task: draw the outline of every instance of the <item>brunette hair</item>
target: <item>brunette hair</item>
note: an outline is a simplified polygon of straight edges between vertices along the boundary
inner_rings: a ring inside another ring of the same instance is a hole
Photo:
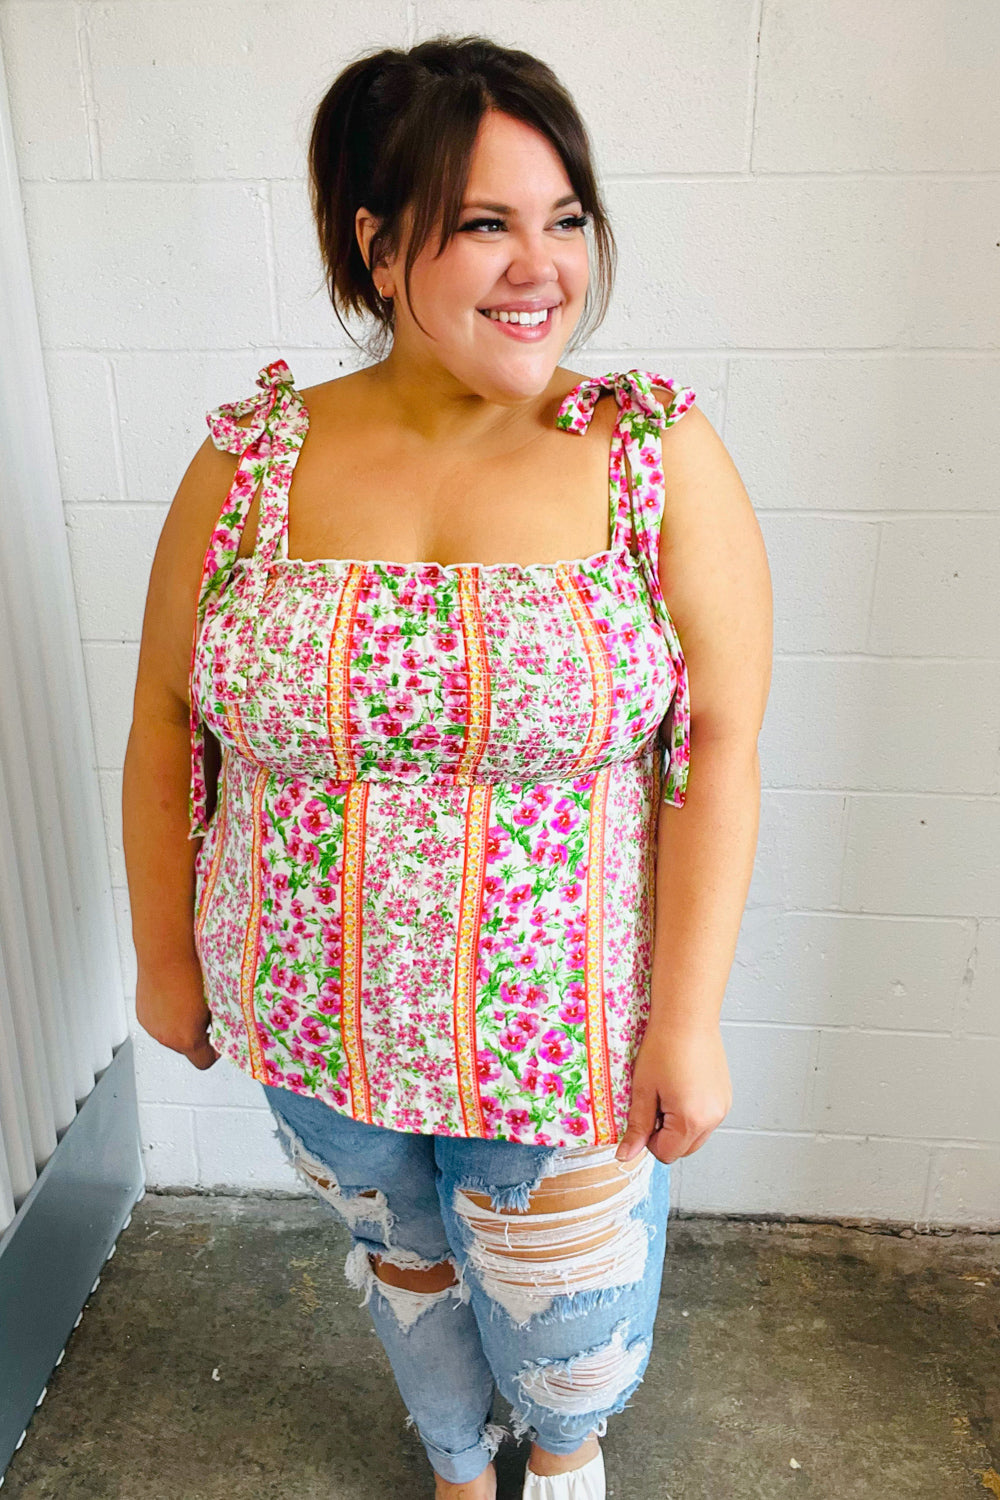
[[[597,296],[593,297],[594,275],[571,348],[589,338],[588,315],[596,303],[595,328],[605,318],[611,294],[618,250],[599,193],[586,129],[570,95],[548,65],[527,52],[505,48],[477,34],[458,37],[438,35],[405,51],[388,48],[361,55],[338,75],[313,113],[308,153],[310,198],[324,267],[324,282],[338,320],[356,344],[340,313],[370,314],[376,325],[365,352],[377,360],[385,351],[394,323],[394,304],[378,294],[356,238],[355,220],[358,207],[366,206],[378,222],[368,249],[371,265],[400,251],[405,210],[412,209],[411,234],[404,265],[404,286],[410,302],[410,270],[440,216],[439,255],[457,230],[475,140],[483,115],[491,108],[531,125],[551,142],[592,225],[597,257]]]

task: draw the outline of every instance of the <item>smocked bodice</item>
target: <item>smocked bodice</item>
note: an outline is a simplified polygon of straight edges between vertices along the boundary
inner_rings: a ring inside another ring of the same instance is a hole
[[[673,381],[636,371],[585,380],[564,398],[555,421],[569,433],[585,431],[600,391],[613,389],[619,406],[610,452],[611,547],[588,558],[530,565],[398,563],[344,559],[313,562],[287,558],[288,489],[309,418],[283,360],[260,372],[265,396],[225,406],[208,415],[214,441],[241,456],[229,503],[207,551],[199,603],[199,632],[191,670],[192,744],[191,835],[206,831],[200,720],[234,753],[288,776],[401,781],[412,785],[493,781],[531,782],[571,776],[648,751],[661,730],[665,798],[681,805],[686,781],[688,724],[686,671],[682,650],[660,588],[657,560],[663,493],[658,434],[688,408],[694,392],[675,392],[669,415],[652,390],[655,383],[673,391]],[[262,483],[258,536],[252,557],[236,558],[249,503]],[[631,503],[623,461],[627,451],[632,478]],[[249,428],[235,419],[254,411]]]

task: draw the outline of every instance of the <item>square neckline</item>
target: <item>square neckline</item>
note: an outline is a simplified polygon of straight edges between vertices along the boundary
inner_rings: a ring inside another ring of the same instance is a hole
[[[628,473],[627,454],[622,443],[623,484],[616,488],[611,469],[623,409],[613,385],[599,387],[601,376],[585,376],[561,397],[554,425],[559,426],[559,415],[570,407],[587,384],[597,387],[594,405],[605,395],[614,395],[616,411],[609,444],[607,482],[607,518],[611,535],[610,545],[584,557],[527,563],[510,562],[486,563],[464,561],[446,564],[427,560],[400,562],[374,558],[292,558],[280,550],[287,547],[289,528],[289,505],[292,474],[283,490],[283,516],[281,529],[266,565],[259,562],[261,516],[259,507],[253,550],[232,560],[231,571],[253,573],[257,567],[323,571],[334,573],[340,569],[362,569],[367,574],[380,570],[394,577],[502,573],[523,577],[569,569],[602,573],[613,565],[642,567],[642,554],[637,538],[633,508],[633,487]],[[299,411],[305,418],[304,436],[312,426],[312,415],[300,389],[291,382],[291,388]],[[627,495],[628,528],[622,524],[622,504]],[[637,547],[634,552],[628,545],[629,531]]]
[[[637,563],[642,562],[639,553],[633,553],[624,541],[586,557],[525,564],[514,562],[489,563],[463,562],[444,564],[434,561],[413,561],[402,563],[381,559],[338,558],[328,559],[305,559],[274,556],[268,566],[303,570],[318,569],[332,572],[339,568],[359,568],[369,571],[380,570],[395,576],[426,573],[454,574],[503,572],[524,575],[540,572],[550,573],[560,569],[586,569],[597,572],[614,561],[627,559]],[[254,563],[253,553],[236,558],[233,569]]]

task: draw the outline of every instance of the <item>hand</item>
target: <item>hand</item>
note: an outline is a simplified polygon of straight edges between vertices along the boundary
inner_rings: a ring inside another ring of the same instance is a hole
[[[151,974],[140,971],[136,991],[136,1014],[139,1025],[160,1044],[187,1057],[194,1067],[204,1071],[214,1065],[219,1056],[207,1039],[210,1012],[204,1000],[203,977],[197,958],[190,959],[168,970]]]
[[[620,1161],[632,1160],[646,1145],[658,1160],[667,1163],[696,1152],[726,1115],[732,1104],[732,1085],[718,1024],[700,1028],[672,1027],[666,1022],[656,1027],[648,1026],[634,1062],[631,1104],[627,1128],[616,1154]]]

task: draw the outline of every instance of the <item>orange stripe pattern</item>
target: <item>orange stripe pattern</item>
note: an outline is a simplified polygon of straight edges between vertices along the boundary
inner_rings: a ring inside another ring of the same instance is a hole
[[[594,1144],[610,1144],[617,1140],[613,1115],[603,982],[604,978],[603,934],[604,928],[604,888],[605,828],[608,790],[611,768],[607,766],[596,771],[591,802],[591,817],[589,833],[585,933],[585,977],[587,1046],[591,1107],[595,1131]]]
[[[352,1117],[372,1124],[372,1107],[364,1051],[363,1026],[363,954],[362,931],[363,917],[362,896],[366,816],[370,783],[356,780],[348,786],[344,807],[343,884],[341,974],[341,1032],[348,1066]]]
[[[255,777],[251,801],[252,837],[250,856],[250,907],[247,918],[240,976],[240,999],[251,1064],[251,1075],[256,1081],[269,1082],[267,1066],[264,1059],[254,1011],[254,992],[258,968],[262,902],[262,802],[271,773],[262,767]]]
[[[491,813],[492,788],[488,783],[469,786],[466,808],[463,869],[457,929],[453,1008],[453,1021],[458,1089],[466,1135],[485,1139],[487,1133],[480,1099],[476,1050],[476,1000],[478,949],[483,901],[483,885],[486,867],[487,839]]]
[[[491,711],[490,681],[485,633],[480,600],[478,570],[474,569],[469,573],[461,573],[458,582],[468,684],[468,698],[465,741],[456,776],[460,783],[471,781],[487,748]]]
[[[227,726],[232,736],[233,744],[238,754],[252,763],[257,763],[257,757],[247,738],[242,718],[242,714],[238,704],[232,703],[225,706],[225,714]]]
[[[359,564],[350,564],[338,602],[329,648],[327,672],[326,715],[328,738],[336,762],[338,779],[348,780],[356,773],[349,731],[351,645],[360,592],[364,577],[364,568]]]
[[[591,723],[586,741],[571,769],[586,768],[601,754],[607,743],[612,721],[612,680],[609,660],[582,589],[580,580],[568,566],[560,565],[556,571],[556,581],[566,598],[585,650],[592,683],[590,694],[585,694],[592,703]]]

